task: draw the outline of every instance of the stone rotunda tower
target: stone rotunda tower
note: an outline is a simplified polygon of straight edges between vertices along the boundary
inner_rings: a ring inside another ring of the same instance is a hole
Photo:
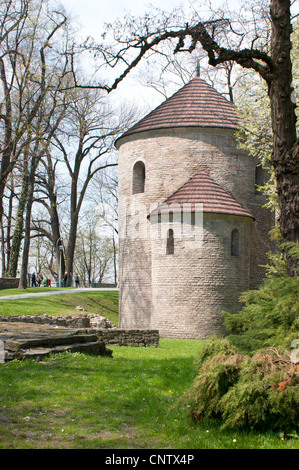
[[[116,146],[119,151],[119,217],[120,257],[119,276],[120,300],[120,327],[131,329],[159,329],[161,337],[184,338],[206,338],[212,334],[224,332],[222,310],[236,312],[240,309],[239,296],[244,291],[258,286],[264,274],[264,268],[260,267],[267,262],[266,254],[272,247],[267,235],[273,224],[273,216],[264,208],[265,200],[263,195],[256,191],[256,184],[262,184],[266,176],[254,159],[238,149],[235,138],[237,126],[237,116],[233,105],[203,80],[198,77],[191,81],[136,124],[116,141]]]

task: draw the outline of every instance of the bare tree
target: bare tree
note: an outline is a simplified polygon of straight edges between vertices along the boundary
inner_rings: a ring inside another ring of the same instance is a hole
[[[55,254],[55,263],[52,255],[48,266],[49,270],[56,280],[59,278],[59,273],[65,271],[65,259],[62,241],[62,235],[60,219],[58,208],[59,204],[58,187],[58,179],[56,171],[59,160],[52,158],[49,147],[45,153],[45,157],[41,159],[40,168],[37,178],[37,189],[36,202],[42,205],[46,210],[47,214],[44,218],[38,217],[34,217],[32,220],[32,228],[37,233],[48,239]]]
[[[1,38],[0,63],[0,76],[3,93],[0,114],[0,123],[2,132],[1,145],[0,190],[0,223],[2,227],[3,215],[3,197],[8,178],[19,158],[27,152],[31,142],[37,137],[32,130],[40,109],[53,83],[49,82],[47,59],[51,63],[52,69],[54,64],[54,54],[51,50],[53,39],[61,28],[66,24],[66,18],[61,12],[49,12],[47,3],[37,0],[18,0],[14,2],[7,0],[1,0],[0,24]],[[19,250],[18,244],[14,244],[14,249]],[[2,245],[6,242],[2,236]],[[15,268],[11,269],[15,273]]]
[[[39,118],[36,125],[35,134],[38,136],[34,143],[30,159],[28,197],[26,207],[25,227],[24,242],[19,287],[21,289],[25,289],[27,285],[27,276],[29,255],[31,224],[31,215],[34,196],[36,173],[39,164],[42,158],[47,151],[53,137],[59,125],[59,124],[65,113],[65,109],[62,108],[58,117],[55,112],[57,104],[56,100],[53,98],[52,107],[45,123],[44,116],[44,110],[42,107],[39,111]],[[52,120],[53,114],[55,114],[54,123]]]
[[[78,242],[74,261],[75,273],[78,274],[80,279],[83,284],[89,287],[94,283],[98,282],[101,283],[110,278],[111,275],[115,275],[114,268],[114,250],[113,237],[104,234],[102,230],[99,230],[99,222],[101,219],[101,213],[93,211],[86,211],[81,220],[81,223],[78,229]]]
[[[183,16],[174,14],[146,15],[143,19],[129,18],[126,24],[117,23],[106,28],[113,38],[101,44],[85,44],[94,52],[103,58],[105,63],[112,68],[123,68],[111,85],[90,85],[90,87],[99,87],[110,92],[145,58],[154,52],[159,53],[166,42],[174,42],[173,53],[187,52],[192,53],[199,47],[206,51],[210,66],[217,67],[234,62],[243,68],[255,70],[266,83],[270,102],[273,139],[273,149],[271,160],[276,180],[280,211],[279,226],[284,242],[299,242],[299,144],[296,131],[296,121],[291,54],[292,46],[291,42],[292,24],[294,17],[291,12],[292,1],[288,0],[271,0],[266,3],[253,0],[250,5],[252,6],[251,17],[242,17],[242,11],[237,15],[224,10],[211,11],[210,19],[201,20],[199,11],[185,22]],[[264,37],[258,23],[265,19],[270,21],[271,33],[270,37]],[[295,261],[288,258],[288,272],[290,276],[297,274]],[[244,1],[244,10],[249,3]],[[75,78],[76,86],[81,86]]]
[[[29,148],[29,141],[27,146],[24,150],[22,162],[21,175],[22,182],[21,191],[18,197],[18,205],[15,220],[10,252],[9,262],[7,263],[8,269],[8,277],[16,277],[17,273],[19,256],[21,247],[21,243],[23,238],[24,216],[26,205],[28,197],[29,185],[29,170],[28,166],[29,154],[28,156]],[[4,243],[2,239],[2,246],[4,246]],[[12,175],[14,174],[12,171]]]
[[[118,245],[118,180],[116,168],[111,168],[96,175],[93,181],[93,185],[94,191],[90,198],[99,208],[101,214],[102,224],[103,225],[110,229],[110,236],[112,240],[113,252],[113,259],[114,281],[115,285],[117,285],[118,277],[117,267]]]
[[[72,102],[69,106],[67,115],[65,119],[63,132],[55,136],[56,148],[61,154],[69,176],[70,186],[70,223],[68,233],[68,241],[66,251],[66,270],[68,274],[68,281],[70,284],[73,274],[73,267],[78,223],[80,211],[90,182],[98,172],[106,168],[116,166],[116,160],[110,157],[115,138],[123,127],[116,121],[113,109],[101,92],[95,90],[73,91]]]
[[[234,62],[230,61],[216,68],[210,68],[204,51],[196,51],[196,54],[187,54],[177,55],[173,53],[173,44],[166,44],[163,48],[163,53],[161,53],[153,60],[146,60],[146,65],[135,75],[141,85],[156,90],[165,100],[181,87],[189,82],[195,75],[203,78],[231,101],[234,104],[234,96],[233,91],[235,86],[238,81],[238,75],[234,75]]]

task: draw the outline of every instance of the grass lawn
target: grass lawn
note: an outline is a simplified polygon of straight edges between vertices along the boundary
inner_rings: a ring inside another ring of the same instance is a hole
[[[188,410],[178,404],[178,400],[191,384],[196,374],[193,364],[194,358],[201,345],[201,341],[161,339],[159,348],[113,347],[113,358],[93,357],[82,354],[67,353],[55,355],[41,362],[30,360],[21,362],[15,361],[0,365],[0,449],[15,449],[69,448],[78,449],[168,449],[262,449],[299,448],[298,438],[281,440],[281,436],[270,433],[261,434],[257,432],[239,431],[220,432],[217,422],[194,424],[188,419]]]
[[[12,295],[18,295],[31,293],[46,292],[57,291],[62,290],[64,291],[73,288],[64,288],[56,287],[58,288],[48,287],[39,287],[41,288],[35,287],[29,287],[24,290],[23,290],[17,288],[9,289],[4,289],[0,290],[0,297]]]
[[[190,386],[196,375],[194,360],[203,342],[194,340],[178,340],[161,338],[159,347],[142,348],[113,346],[113,358],[66,353],[52,356],[40,362],[32,360],[8,362],[0,365],[0,449],[202,449],[299,449],[299,440],[285,436],[284,441],[279,434],[242,431],[220,431],[218,422],[213,421],[197,424],[189,420],[187,408],[179,403],[179,399]],[[28,313],[68,314],[78,305],[86,306],[88,312],[97,312],[113,320],[117,317],[118,292],[111,291],[59,296],[0,302],[1,314],[16,313]]]
[[[118,291],[91,291],[86,292],[48,296],[42,297],[26,298],[11,300],[4,300],[0,301],[0,315],[42,315],[47,314],[53,316],[77,314],[76,306],[80,306],[85,308],[87,313],[94,314],[98,314],[107,318],[118,326]],[[37,288],[30,288],[25,291],[26,293],[33,292],[37,292]],[[10,295],[14,295],[14,289],[10,289]],[[45,292],[47,288],[43,289],[41,292]],[[53,291],[53,288],[47,289]],[[16,289],[19,295],[20,291]],[[1,293],[6,291],[0,291]]]

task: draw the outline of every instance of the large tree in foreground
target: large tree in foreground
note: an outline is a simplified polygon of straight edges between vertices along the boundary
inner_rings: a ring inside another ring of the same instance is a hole
[[[266,82],[270,101],[273,138],[273,149],[271,160],[275,175],[280,209],[279,225],[283,241],[299,243],[299,144],[296,131],[296,120],[292,70],[291,51],[292,16],[291,11],[292,2],[288,0],[280,0],[258,1],[252,0],[257,19],[252,23],[244,23],[241,29],[233,16],[222,10],[213,13],[210,20],[199,21],[200,11],[187,23],[179,16],[160,14],[159,18],[155,16],[146,16],[141,20],[128,19],[126,24],[112,25],[110,29],[114,37],[114,44],[108,41],[100,45],[90,43],[90,48],[105,59],[105,63],[117,70],[122,69],[111,86],[97,85],[109,92],[115,89],[134,67],[154,52],[161,52],[162,45],[171,40],[174,44],[174,52],[193,52],[199,46],[207,53],[209,64],[216,67],[223,64],[234,62],[243,68],[252,69]],[[261,37],[258,22],[262,21],[261,12],[266,13],[265,5],[270,23],[270,38],[268,45],[265,38]],[[290,258],[288,262],[288,275],[297,275],[295,262]],[[250,24],[252,25],[251,32],[247,32]]]

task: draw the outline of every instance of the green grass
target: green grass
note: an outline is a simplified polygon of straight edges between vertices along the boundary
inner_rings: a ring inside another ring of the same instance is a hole
[[[85,449],[234,449],[299,449],[299,440],[286,436],[282,439],[280,434],[251,432],[245,430],[220,432],[218,421],[210,421],[198,424],[189,419],[187,406],[181,404],[179,400],[190,387],[196,375],[194,360],[202,345],[203,341],[165,339],[161,338],[159,347],[140,348],[113,346],[113,358],[66,353],[53,356],[40,362],[32,360],[8,362],[0,365],[0,449],[53,449],[62,448]],[[89,313],[98,313],[117,323],[118,292],[101,291],[37,298],[2,301],[0,305],[0,314],[71,314],[77,305],[84,306]]]
[[[35,287],[30,287],[23,290],[17,288],[9,289],[4,289],[0,290],[0,297],[12,295],[18,295],[32,293],[46,292],[59,291],[64,291],[73,288],[64,288],[56,287],[58,288],[48,287],[39,287],[41,288]]]
[[[87,313],[94,314],[98,314],[107,318],[118,326],[118,291],[92,291],[82,293],[66,294],[41,297],[26,298],[11,300],[4,300],[0,301],[0,315],[42,315],[47,314],[53,316],[77,314],[76,306],[80,306],[85,308]]]
[[[98,357],[67,353],[55,355],[41,362],[30,360],[21,362],[15,361],[0,365],[0,448],[35,449],[39,448],[110,449],[231,449],[235,448],[256,449],[299,448],[298,440],[289,438],[282,441],[279,435],[242,431],[219,432],[218,422],[192,423],[188,417],[188,409],[178,404],[178,400],[190,386],[195,376],[194,359],[201,346],[202,341],[161,339],[159,348],[113,347],[113,358]]]

